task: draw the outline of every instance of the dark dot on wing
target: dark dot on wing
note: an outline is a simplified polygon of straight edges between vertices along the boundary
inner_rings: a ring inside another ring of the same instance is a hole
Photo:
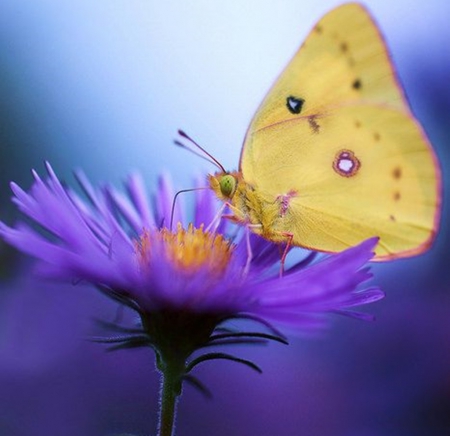
[[[295,96],[288,96],[286,100],[286,105],[289,111],[293,114],[298,114],[302,111],[303,105],[305,102],[305,100],[301,98],[293,97]]]
[[[375,141],[377,141],[377,143],[380,139],[380,134],[377,132],[375,132],[373,136]]]
[[[362,83],[360,79],[356,79],[352,84],[352,87],[357,90],[357,89],[361,89],[362,85]]]
[[[308,117],[308,122],[311,129],[313,133],[318,133],[320,129],[320,126],[317,121],[315,115],[312,115]]]
[[[402,171],[400,167],[397,167],[393,169],[392,174],[393,178],[398,180],[400,179],[402,175]]]
[[[394,215],[390,215],[389,217],[390,221],[395,222],[396,220],[395,216]]]
[[[401,197],[400,192],[396,191],[394,194],[393,199],[394,197],[394,201],[399,201]]]
[[[348,44],[346,42],[342,42],[340,45],[340,47],[341,51],[345,53],[346,52],[348,51]]]
[[[320,25],[317,25],[315,28],[316,32],[320,34],[322,33],[323,29]]]
[[[356,128],[360,128],[361,126],[361,122],[359,120],[355,120],[355,121],[354,123]]]

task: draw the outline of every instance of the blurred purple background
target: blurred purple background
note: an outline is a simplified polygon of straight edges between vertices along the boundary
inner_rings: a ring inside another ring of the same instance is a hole
[[[9,201],[9,180],[14,180],[26,188],[31,184],[30,167],[43,172],[42,162],[48,159],[61,177],[72,184],[71,168],[82,167],[94,182],[107,181],[117,184],[134,168],[142,171],[150,188],[161,170],[170,171],[179,187],[192,186],[192,176],[212,169],[203,162],[171,145],[177,128],[185,129],[229,168],[236,167],[245,128],[260,100],[317,19],[338,2],[321,0],[315,2],[283,1],[212,2],[88,0],[74,2],[43,0],[3,0],[0,6],[0,217],[10,222],[17,216]],[[320,338],[293,338],[289,347],[279,345],[229,350],[258,363],[264,370],[263,376],[229,362],[210,363],[198,368],[197,374],[212,390],[215,398],[207,400],[187,386],[180,405],[177,436],[227,435],[296,436],[448,436],[450,432],[450,289],[448,210],[445,192],[441,233],[432,251],[419,258],[375,265],[376,281],[387,293],[387,299],[367,308],[378,316],[374,324],[336,317],[332,329]],[[32,265],[1,242],[0,329],[0,436],[78,436],[147,435],[155,433],[158,382],[151,350],[105,352],[102,346],[84,340],[96,332],[94,318],[115,319],[117,307],[93,290],[81,285],[36,284],[32,276]],[[366,1],[383,30],[414,111],[426,129],[443,165],[444,186],[448,184],[450,129],[450,3],[443,0],[423,1]],[[125,319],[133,323],[132,314],[124,313]]]

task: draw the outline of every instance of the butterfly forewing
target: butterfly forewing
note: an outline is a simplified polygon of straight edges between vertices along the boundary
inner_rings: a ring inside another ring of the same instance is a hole
[[[395,76],[384,41],[372,19],[364,7],[356,3],[350,3],[339,7],[324,16],[313,29],[306,40],[270,91],[259,108],[249,128],[248,134],[263,128],[300,116],[313,116],[325,112],[331,108],[360,101],[376,104],[385,104],[398,109],[408,111],[407,103]]]

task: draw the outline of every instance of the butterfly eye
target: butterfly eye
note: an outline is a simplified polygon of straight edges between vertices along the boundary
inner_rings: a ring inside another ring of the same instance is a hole
[[[236,179],[235,177],[229,174],[222,176],[219,183],[221,192],[223,196],[230,198],[232,197],[236,189],[237,184]]]

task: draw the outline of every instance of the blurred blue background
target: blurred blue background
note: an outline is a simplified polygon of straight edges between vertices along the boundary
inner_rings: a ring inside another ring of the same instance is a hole
[[[246,127],[263,96],[316,21],[339,1],[249,0],[243,2],[123,0],[80,0],[76,2],[49,0],[1,0],[0,11],[0,214],[8,223],[18,217],[9,200],[11,179],[28,188],[31,182],[30,167],[44,173],[43,160],[49,160],[60,177],[72,184],[72,168],[82,168],[93,182],[107,181],[118,185],[131,170],[141,170],[150,189],[163,169],[170,171],[178,188],[192,187],[192,176],[213,170],[206,163],[171,144],[178,128],[183,128],[229,168],[236,168]],[[317,339],[293,338],[289,347],[275,345],[262,349],[237,349],[238,354],[256,361],[264,370],[262,377],[231,363],[213,363],[198,369],[198,374],[213,390],[215,397],[210,402],[188,387],[179,408],[178,436],[203,435],[413,436],[450,434],[450,288],[448,210],[445,195],[441,233],[432,251],[419,258],[374,266],[376,283],[383,286],[388,298],[367,309],[378,315],[375,324],[337,318],[327,335]],[[129,433],[137,435],[155,434],[158,383],[150,350],[105,353],[101,346],[83,340],[94,331],[92,318],[112,319],[117,309],[101,295],[81,286],[35,285],[27,262],[1,242],[0,343],[0,436],[102,436]],[[445,186],[449,167],[450,117],[450,1],[367,0],[367,4],[384,33],[413,108],[426,130],[441,160]]]

